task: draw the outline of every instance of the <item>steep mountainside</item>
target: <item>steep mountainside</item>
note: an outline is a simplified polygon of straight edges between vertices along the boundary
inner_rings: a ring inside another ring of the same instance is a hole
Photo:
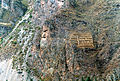
[[[27,5],[28,7],[27,2],[30,2],[26,0],[0,0],[0,36],[2,36],[2,37],[7,35],[13,28],[17,22],[17,21],[21,19],[21,18],[25,13],[27,10]]]
[[[48,81],[85,81],[82,79],[86,79],[86,81],[91,81],[88,79],[92,79],[92,81],[120,81],[120,68],[119,64],[120,60],[120,20],[119,22],[120,14],[120,1],[118,0],[61,0],[30,0],[28,5],[28,10],[15,25],[14,29],[3,39],[3,43],[1,44],[0,53],[0,59],[2,64],[6,60],[7,60],[6,64],[9,64],[11,68],[7,68],[14,71],[15,69],[14,73],[10,73],[20,77],[19,81],[27,81],[31,80],[35,81],[39,80]],[[92,35],[94,46],[94,48],[79,48],[75,43],[71,43],[69,39],[71,38],[71,34],[75,32],[84,33],[84,32],[88,33],[88,32]],[[3,77],[4,73],[6,73],[6,80],[11,81],[13,80],[9,77],[13,77],[8,74],[11,72],[2,72],[1,67],[0,68],[0,77]],[[4,69],[7,66],[3,66]],[[17,79],[13,79],[17,81]]]

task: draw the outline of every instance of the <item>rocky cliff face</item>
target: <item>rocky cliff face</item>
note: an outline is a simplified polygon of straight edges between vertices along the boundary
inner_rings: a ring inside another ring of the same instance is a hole
[[[1,35],[2,37],[7,35],[9,32],[10,31],[12,30],[18,20],[20,20],[20,18],[24,15],[27,10],[27,6],[29,5],[25,5],[28,3],[25,4],[25,1],[28,2],[28,1],[24,0],[18,1],[20,0],[1,0],[0,3],[0,23],[11,23],[11,25],[8,25],[0,24],[0,32],[1,30],[0,35],[1,33],[0,37]]]
[[[1,43],[0,53],[1,63],[8,59],[12,59],[11,69],[15,69],[21,75],[18,75],[25,79],[19,79],[22,81],[30,80],[37,81],[35,80],[54,81],[60,81],[60,80],[64,81],[68,80],[77,81],[83,81],[86,77],[86,80],[90,79],[100,81],[116,81],[120,80],[119,58],[120,54],[120,24],[119,19],[120,13],[119,15],[120,9],[120,1],[114,0],[115,1],[109,0],[100,0],[102,1],[96,0],[58,0],[31,0],[29,4],[28,11],[16,25],[10,34],[4,38],[2,45]],[[69,40],[70,34],[74,32],[90,32],[93,38],[94,42],[94,48],[78,48],[76,44],[72,44]],[[11,81],[10,77],[5,79],[7,79]],[[4,74],[0,74],[1,78]],[[5,72],[8,74],[11,72]],[[13,76],[8,76],[11,77]]]

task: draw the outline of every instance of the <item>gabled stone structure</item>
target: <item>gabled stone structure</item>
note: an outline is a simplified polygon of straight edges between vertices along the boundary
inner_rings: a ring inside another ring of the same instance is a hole
[[[79,48],[94,48],[93,40],[92,36],[90,32],[72,32],[70,35],[70,39],[69,39],[71,43],[72,44],[78,45],[76,46]]]

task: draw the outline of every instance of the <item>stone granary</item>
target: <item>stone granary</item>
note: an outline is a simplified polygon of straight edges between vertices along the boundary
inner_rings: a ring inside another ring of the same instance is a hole
[[[70,35],[70,39],[68,40],[72,43],[70,44],[74,44],[77,45],[78,48],[94,48],[93,40],[92,36],[90,32],[72,32]]]
[[[50,32],[48,27],[47,26],[43,26],[43,28],[41,38],[40,46],[41,48],[46,47],[49,41],[50,36]]]

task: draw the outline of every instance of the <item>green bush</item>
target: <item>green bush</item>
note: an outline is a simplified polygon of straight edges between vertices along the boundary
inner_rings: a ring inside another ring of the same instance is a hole
[[[82,81],[97,81],[96,78],[94,80],[89,77],[86,78],[86,80],[83,76],[81,80]]]
[[[69,2],[70,6],[74,7],[74,8],[78,6],[77,1],[78,0],[69,0]]]
[[[3,38],[0,39],[0,44],[4,43],[3,42]]]
[[[17,41],[12,41],[12,44],[17,44]]]

